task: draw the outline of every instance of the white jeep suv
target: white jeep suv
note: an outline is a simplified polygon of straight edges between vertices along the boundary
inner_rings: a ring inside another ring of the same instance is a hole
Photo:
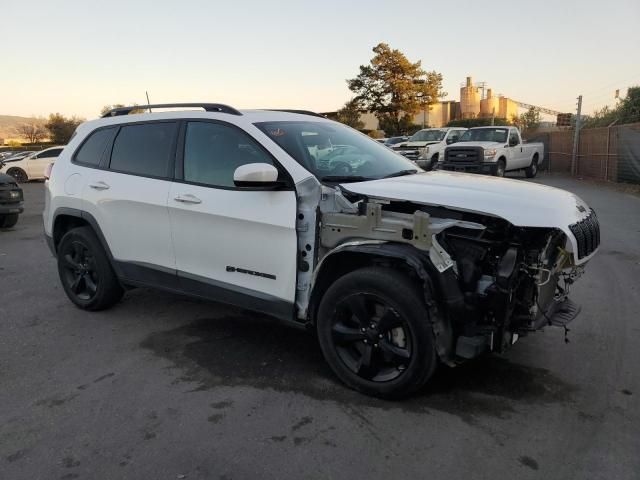
[[[388,148],[348,127],[305,111],[238,110],[222,104],[174,104],[149,106],[165,112],[130,114],[136,107],[117,108],[101,119],[82,124],[53,167],[46,187],[45,234],[58,263],[59,276],[66,294],[80,309],[101,310],[116,304],[128,288],[147,285],[259,311],[316,331],[323,354],[336,375],[351,387],[374,396],[393,397],[405,395],[424,385],[439,362],[450,366],[488,351],[503,352],[520,337],[547,325],[565,326],[580,310],[568,297],[569,288],[598,249],[600,232],[596,215],[581,199],[565,191],[525,182],[438,171],[426,173]],[[205,111],[184,111],[197,106]]]

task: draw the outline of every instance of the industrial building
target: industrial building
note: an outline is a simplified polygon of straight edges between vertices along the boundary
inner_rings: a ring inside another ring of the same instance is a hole
[[[503,96],[494,96],[492,88],[484,89],[484,83],[480,86],[474,84],[471,77],[467,77],[465,83],[460,89],[460,101],[449,100],[436,102],[414,116],[414,124],[439,128],[453,120],[483,117],[492,117],[510,119],[518,114],[519,102]],[[365,125],[364,129],[373,130],[378,129],[378,121],[374,114],[367,112],[362,114],[361,120]]]

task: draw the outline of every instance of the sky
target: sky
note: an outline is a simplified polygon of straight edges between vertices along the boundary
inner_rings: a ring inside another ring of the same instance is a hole
[[[459,87],[469,75],[476,81],[486,81],[493,91],[517,100],[562,111],[574,111],[577,96],[582,93],[584,113],[614,102],[614,90],[640,84],[640,0],[536,0],[434,2],[423,0],[386,1],[368,0],[210,0],[100,1],[0,0],[0,52],[0,115],[45,116],[52,112],[95,119],[104,105],[116,103],[146,103],[145,90],[153,103],[204,101],[227,103],[238,108],[295,108],[323,111],[334,111],[352,96],[344,80],[357,76],[359,65],[369,62],[374,46],[382,41],[403,52],[412,61],[422,60],[423,68],[443,73],[446,99],[459,100]]]

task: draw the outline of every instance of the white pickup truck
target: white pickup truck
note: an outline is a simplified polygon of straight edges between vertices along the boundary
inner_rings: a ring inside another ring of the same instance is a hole
[[[438,163],[437,168],[444,170],[483,173],[501,177],[508,171],[524,170],[528,179],[536,176],[539,164],[544,159],[544,147],[542,143],[524,143],[517,127],[498,126],[471,128],[465,132],[455,145],[446,147],[444,154]]]
[[[411,160],[425,170],[432,170],[444,153],[444,150],[447,145],[457,142],[467,128],[447,127],[444,128],[437,128],[423,129],[417,132],[407,141],[393,146],[393,150]]]

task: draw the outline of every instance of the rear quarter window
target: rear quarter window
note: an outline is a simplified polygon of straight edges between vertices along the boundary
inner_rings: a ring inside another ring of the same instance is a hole
[[[108,128],[95,131],[85,140],[76,152],[74,157],[74,161],[83,165],[98,166],[102,158],[107,147],[112,139],[115,132],[116,128]]]

